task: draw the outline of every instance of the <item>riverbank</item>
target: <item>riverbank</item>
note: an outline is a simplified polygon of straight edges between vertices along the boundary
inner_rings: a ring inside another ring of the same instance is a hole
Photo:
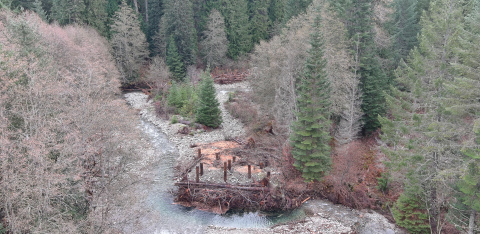
[[[224,140],[229,138],[240,137],[245,135],[244,127],[241,122],[233,118],[225,109],[223,103],[228,100],[228,92],[236,90],[248,90],[249,88],[247,82],[227,85],[222,85],[214,84],[217,91],[217,98],[221,104],[220,108],[222,112],[222,116],[223,122],[220,128],[210,132],[206,132],[202,130],[195,131],[190,135],[178,134],[178,131],[186,125],[179,123],[175,124],[171,124],[169,120],[165,120],[157,117],[155,111],[152,100],[148,100],[148,96],[142,93],[129,93],[125,94],[126,101],[135,109],[139,111],[139,115],[145,120],[153,124],[160,129],[177,148],[179,152],[179,156],[177,159],[177,164],[194,159],[196,154],[195,149],[189,146],[196,144],[206,144]]]
[[[389,223],[387,219],[379,214],[369,210],[358,211],[339,205],[334,205],[328,201],[318,200],[312,200],[305,203],[302,208],[308,216],[305,219],[269,228],[247,228],[223,227],[215,225],[197,229],[201,233],[304,233],[308,232],[323,233],[404,233],[393,224]],[[205,143],[210,143],[223,140],[227,137],[239,137],[245,135],[242,124],[230,116],[224,109],[223,104],[228,98],[228,92],[240,89],[243,90],[248,90],[248,86],[244,83],[228,85],[216,85],[217,93],[217,97],[222,105],[221,107],[224,120],[222,128],[211,132],[196,132],[193,136],[187,135],[182,135],[177,133],[182,126],[181,124],[177,124],[171,125],[169,121],[166,121],[156,117],[153,105],[146,95],[139,93],[130,93],[125,95],[126,99],[132,107],[138,110],[140,116],[145,120],[151,123],[161,130],[176,147],[179,154],[176,163],[182,162],[186,160],[191,161],[197,153],[189,146],[193,144]]]

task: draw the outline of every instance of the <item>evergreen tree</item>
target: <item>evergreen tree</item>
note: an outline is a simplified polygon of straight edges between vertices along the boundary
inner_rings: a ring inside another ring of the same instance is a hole
[[[394,59],[397,65],[400,59],[406,59],[411,49],[418,44],[417,36],[420,31],[420,28],[418,24],[418,19],[416,14],[417,4],[417,0],[395,0],[393,3],[394,12],[392,16],[392,30],[391,34],[393,37],[392,41],[392,45],[394,53]]]
[[[166,62],[174,78],[179,81],[183,81],[185,77],[185,67],[183,62],[178,51],[178,49],[174,39],[173,35],[171,35],[170,38],[168,45],[167,52]]]
[[[285,0],[284,9],[283,21],[285,25],[291,18],[296,16],[299,14],[304,13],[307,8],[312,2],[314,0]]]
[[[85,22],[84,12],[86,7],[84,0],[52,0],[52,9],[51,18],[56,21],[60,24],[63,25],[76,23],[81,24]]]
[[[45,11],[44,10],[42,6],[42,2],[39,0],[35,0],[35,2],[33,4],[33,11],[36,12],[43,21],[48,22],[48,18]]]
[[[227,38],[229,42],[229,45],[227,54],[230,58],[237,59],[239,55],[241,55],[250,52],[253,46],[252,39],[250,33],[250,26],[248,14],[248,9],[247,0],[224,0],[223,4],[226,5],[222,12],[221,9],[222,14],[225,18]]]
[[[208,71],[204,71],[201,76],[202,79],[200,88],[199,101],[197,109],[197,122],[206,126],[215,128],[219,126],[222,122],[222,118],[221,111],[219,107],[220,105],[216,97],[216,93],[213,79]]]
[[[268,13],[268,9],[270,0],[252,0],[249,2],[250,22],[251,29],[250,34],[251,34],[253,43],[257,43],[261,40],[264,40],[268,38],[268,32],[271,22]]]
[[[351,4],[346,6],[347,25],[348,35],[352,42],[352,49],[360,59],[360,65],[357,69],[360,76],[362,96],[363,101],[361,107],[364,114],[364,133],[369,133],[377,130],[380,126],[377,116],[385,114],[385,103],[383,91],[387,89],[387,77],[380,67],[380,65],[376,57],[376,48],[374,42],[374,37],[372,17],[373,8],[372,0],[353,0]]]
[[[292,153],[295,160],[294,165],[298,170],[302,171],[302,177],[307,181],[319,180],[324,174],[330,170],[331,163],[329,142],[331,138],[328,130],[330,126],[330,85],[325,70],[327,62],[324,57],[324,39],[321,33],[321,17],[319,9],[312,28],[314,31],[310,37],[311,48],[308,52],[308,56],[305,66],[304,75],[301,81],[298,90],[297,108],[298,106],[297,120],[293,124],[293,133],[290,140],[293,148]]]
[[[269,30],[270,36],[277,35],[281,33],[281,29],[283,25],[284,10],[285,8],[284,3],[285,5],[285,0],[270,0],[270,4],[268,10],[269,17],[270,21],[270,26]]]
[[[124,82],[128,82],[135,81],[138,77],[140,68],[148,57],[147,42],[144,34],[140,29],[140,23],[137,16],[131,7],[127,5],[126,1],[122,1],[119,9],[114,16],[114,23],[111,27],[112,32],[111,43],[113,50],[113,54],[117,64],[117,67],[121,73]]]
[[[460,40],[462,34],[464,5],[463,1],[436,0],[431,3],[430,13],[422,16],[421,24],[422,28],[419,47],[411,52],[407,63],[402,63],[396,72],[399,88],[392,88],[391,94],[387,95],[387,102],[393,118],[381,118],[383,135],[382,139],[394,148],[383,150],[393,162],[391,166],[405,167],[412,176],[404,183],[417,186],[416,192],[408,195],[420,199],[428,211],[432,233],[441,233],[442,219],[440,208],[450,194],[441,194],[440,192],[451,191],[443,182],[449,174],[442,174],[442,171],[448,171],[462,164],[460,155],[461,139],[471,131],[463,119],[475,116],[472,107],[478,106],[478,100],[466,99],[454,92],[454,86],[462,84],[454,68],[467,64],[459,60]],[[470,93],[467,89],[463,93]]]
[[[155,35],[158,30],[160,20],[163,14],[162,7],[162,0],[148,0],[148,12],[147,33],[147,40],[149,43],[149,47],[151,52],[155,51],[155,46],[156,46],[153,39]]]
[[[107,13],[106,9],[107,1],[105,0],[85,0],[85,23],[97,29],[100,34],[104,36],[108,34],[106,26],[107,20]]]
[[[228,47],[228,41],[226,37],[224,19],[219,12],[215,9],[213,9],[210,14],[208,23],[207,28],[204,33],[204,37],[201,43],[202,50],[202,54],[205,60],[210,67],[215,67],[220,65],[224,62],[226,58],[226,54]]]
[[[191,0],[166,0],[163,2],[164,6],[164,14],[161,18],[165,21],[162,25],[167,28],[159,29],[159,33],[165,33],[163,37],[168,38],[172,35],[177,45],[178,52],[184,64],[188,65],[193,64],[196,58],[197,48],[197,34],[195,28],[194,21],[193,6]]]
[[[285,5],[284,7],[285,1],[286,0],[270,0],[270,4],[268,10],[268,12],[270,20],[272,23],[273,24],[277,22],[282,22],[283,20]]]
[[[467,169],[465,174],[462,178],[457,184],[458,188],[461,192],[459,199],[465,205],[471,210],[470,227],[474,227],[475,216],[476,212],[480,212],[480,149],[478,148],[480,145],[480,128],[478,128],[476,132],[477,137],[476,142],[476,149],[463,149],[462,152],[470,158]]]
[[[169,87],[169,92],[167,98],[168,105],[173,107],[180,108],[182,107],[182,101],[179,90],[175,81],[172,81],[172,84],[170,88]]]

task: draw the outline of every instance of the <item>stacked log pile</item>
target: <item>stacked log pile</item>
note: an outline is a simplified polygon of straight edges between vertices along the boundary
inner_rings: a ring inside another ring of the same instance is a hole
[[[232,70],[229,69],[225,70],[221,70],[217,68],[215,68],[211,73],[215,83],[220,84],[230,84],[238,82],[244,81],[249,74],[249,73],[248,69],[236,70],[238,69]]]

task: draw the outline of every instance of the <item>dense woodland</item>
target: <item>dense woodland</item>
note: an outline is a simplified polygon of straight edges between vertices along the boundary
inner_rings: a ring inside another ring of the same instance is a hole
[[[108,224],[102,221],[108,210],[106,199],[114,196],[110,189],[125,162],[134,159],[128,140],[136,122],[119,95],[119,87],[148,86],[158,115],[176,121],[175,114],[212,128],[220,126],[222,122],[210,72],[214,69],[247,69],[252,94],[232,93],[227,109],[254,133],[267,123],[273,127],[286,161],[295,168],[306,185],[320,183],[342,194],[354,194],[363,182],[351,182],[340,171],[353,171],[349,164],[371,157],[385,157],[383,170],[376,177],[376,189],[384,200],[375,207],[392,215],[398,225],[413,233],[476,232],[480,205],[480,0],[124,0],[0,0],[0,210],[0,233],[100,233],[108,230]],[[358,209],[374,206],[351,205]]]

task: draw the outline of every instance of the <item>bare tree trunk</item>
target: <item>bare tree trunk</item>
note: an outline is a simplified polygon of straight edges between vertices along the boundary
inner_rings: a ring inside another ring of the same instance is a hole
[[[148,0],[145,0],[145,20],[147,24],[148,22]]]
[[[470,215],[469,224],[468,234],[474,234],[475,220],[476,212],[473,208]]]
[[[137,0],[132,0],[134,1],[135,9],[137,16],[139,14]]]

